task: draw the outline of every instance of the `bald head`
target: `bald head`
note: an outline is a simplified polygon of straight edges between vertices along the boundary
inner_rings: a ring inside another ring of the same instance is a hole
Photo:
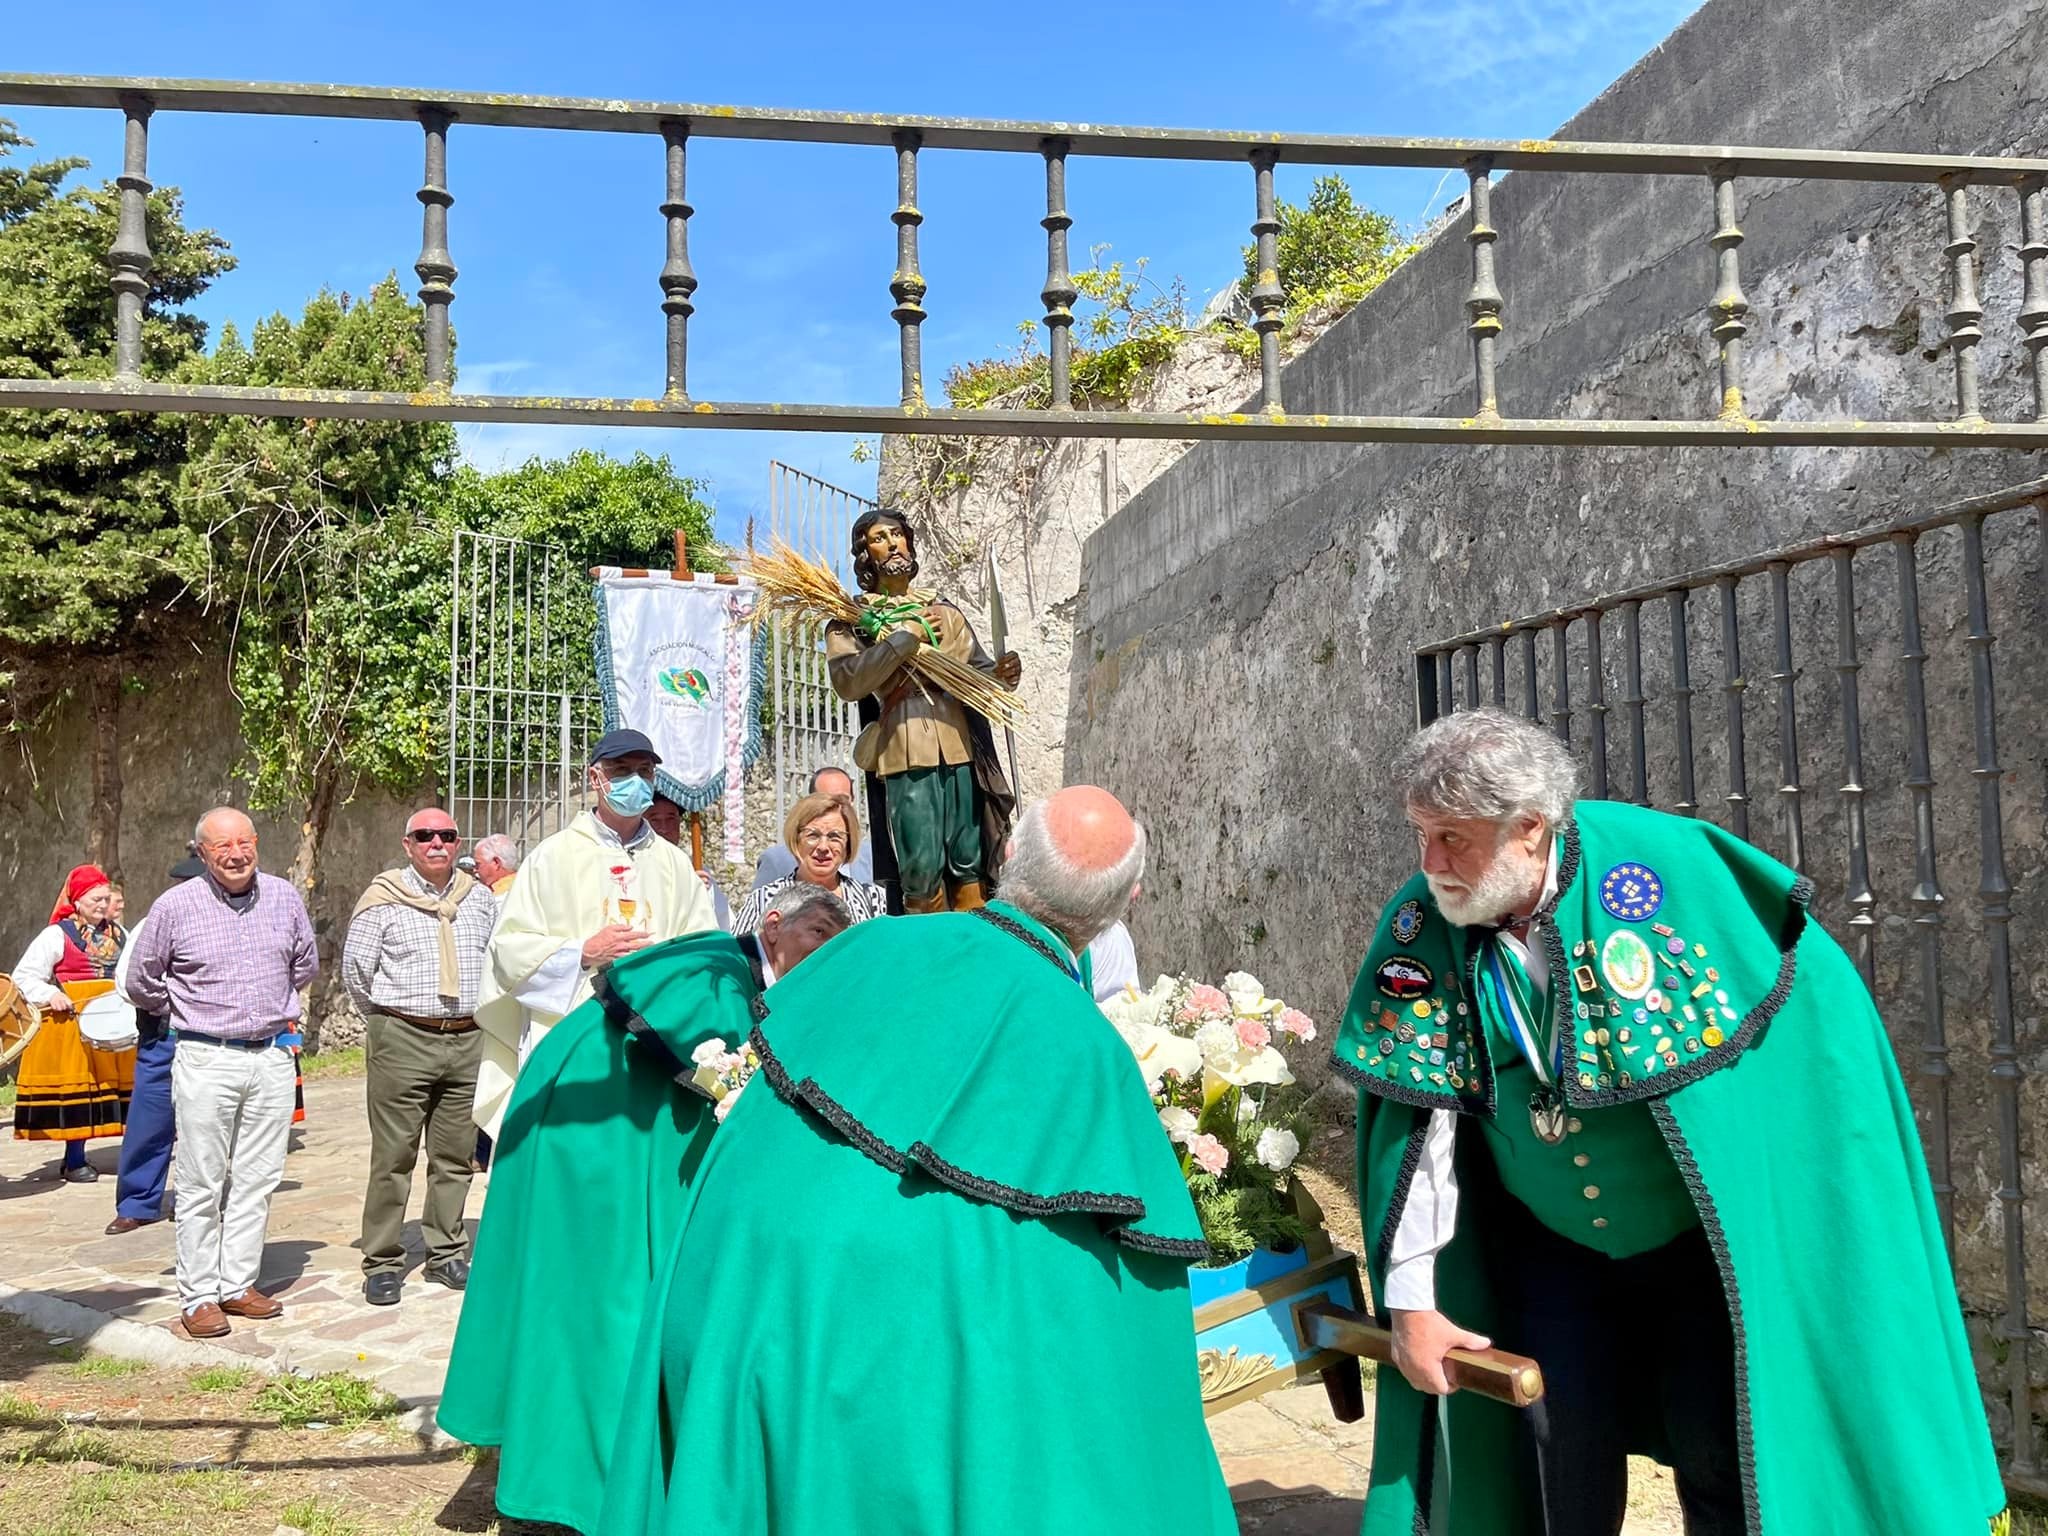
[[[1128,907],[1144,871],[1147,837],[1116,798],[1098,787],[1073,785],[1029,806],[1018,821],[1002,873],[999,896],[1058,932],[1078,951],[1114,924]]]
[[[232,807],[218,807],[202,816],[195,827],[194,847],[209,874],[222,889],[234,894],[244,892],[254,883],[257,871],[257,840],[253,823],[246,814]]]
[[[408,819],[402,842],[403,849],[412,867],[433,891],[445,890],[455,874],[455,863],[460,850],[460,841],[455,820],[447,810],[437,807],[425,807],[414,812]]]

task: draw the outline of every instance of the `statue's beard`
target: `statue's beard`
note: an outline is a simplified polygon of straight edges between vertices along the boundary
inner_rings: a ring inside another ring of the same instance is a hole
[[[1530,864],[1504,851],[1496,856],[1472,887],[1445,881],[1434,875],[1425,875],[1439,911],[1451,925],[1461,928],[1495,924],[1529,901],[1532,872]]]
[[[888,558],[881,563],[880,570],[884,575],[910,577],[916,574],[916,564],[913,558],[907,554],[900,554]]]

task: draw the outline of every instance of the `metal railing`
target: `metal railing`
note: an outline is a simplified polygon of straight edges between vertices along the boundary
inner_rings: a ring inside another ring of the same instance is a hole
[[[118,110],[125,118],[120,227],[109,256],[117,305],[116,375],[110,380],[0,379],[0,406],[320,417],[1059,437],[1646,445],[2048,447],[2048,159],[1745,147],[1269,134],[753,109],[714,105],[166,79],[0,74],[0,104]],[[411,121],[424,133],[423,238],[415,266],[426,316],[426,392],[188,385],[141,376],[140,336],[151,260],[144,222],[149,124],[157,112]],[[457,272],[450,246],[449,134],[456,125],[644,134],[662,140],[665,261],[658,274],[665,328],[665,392],[646,399],[454,394],[448,319]],[[699,288],[688,250],[687,154],[692,140],[731,138],[887,147],[895,158],[897,261],[887,285],[899,334],[901,385],[899,405],[714,402],[691,397],[687,378],[687,332]],[[1719,361],[1707,409],[1694,421],[1503,417],[1496,379],[1507,320],[1494,272],[1500,233],[1490,225],[1492,176],[1505,172],[1694,177],[1703,185],[1701,233],[1714,250],[1714,286],[1702,309]],[[1742,361],[1750,305],[1741,286],[1738,188],[1746,177],[1926,184],[1944,201],[1955,415],[1944,421],[1762,420],[1747,414]],[[1277,275],[1274,167],[1292,165],[1451,168],[1467,175],[1471,281],[1464,300],[1473,356],[1473,413],[1468,417],[1290,414],[1283,405],[1280,339],[1286,295]],[[1067,161],[1075,155],[1240,163],[1250,167],[1257,274],[1248,294],[1261,349],[1258,410],[1233,413],[1102,412],[1072,408],[1070,369],[1075,284],[1068,265]],[[919,262],[918,157],[928,149],[1024,154],[1044,160],[1048,272],[1041,295],[1049,338],[1050,409],[988,411],[935,408],[927,402],[921,346],[927,287]],[[2030,422],[1987,422],[1981,413],[1976,348],[1983,332],[1970,192],[1996,187],[2017,197],[2023,293],[2015,317],[2028,358],[2035,414]]]
[[[1953,1258],[1958,1250],[1956,1131],[1994,1135],[1997,1184],[1966,1240],[1985,1245],[1996,1230],[2003,1295],[1996,1332],[2012,1412],[2008,1473],[2013,1486],[2048,1496],[2034,1425],[2029,1369],[2038,1344],[2030,1324],[2022,1144],[2024,1075],[2014,994],[2013,889],[2007,863],[1985,524],[2000,514],[2033,509],[2037,527],[2009,518],[2002,543],[2019,570],[2048,548],[2048,478],[1850,533],[1816,538],[1423,645],[1414,654],[1418,722],[1486,703],[1544,720],[1585,759],[1591,795],[1702,815],[1698,754],[1719,758],[1721,822],[1759,845],[1774,830],[1784,862],[1820,880],[1823,918],[1833,898],[1852,958],[1888,1015],[1919,1015],[1918,1097],[1926,1113],[1926,1150],[1942,1233]],[[1939,857],[1962,839],[1940,816],[1928,684],[1931,659],[1947,678],[1932,709],[1974,786],[1978,882],[1974,925],[1946,916]],[[1831,761],[1841,774],[1835,806],[1811,802],[1802,779],[1797,631],[1822,639],[1832,626],[1836,729],[1828,732]],[[1889,797],[1874,789],[1866,770],[1863,676],[1867,633],[1882,623],[1892,644],[1896,695],[1883,717],[1901,721],[1904,741],[1883,741],[1881,776],[1898,769]],[[1880,970],[1878,945],[1884,906],[1873,858],[1873,816],[1883,813],[1899,877],[1889,888],[1912,940],[1888,973]],[[1717,625],[1723,711],[1720,741],[1695,735],[1692,655]],[[1958,1118],[1950,1012],[1984,1026],[1985,1078],[1964,1083],[1977,1117]],[[1758,747],[1745,728],[1754,722],[1777,757],[1775,828],[1756,817],[1746,762]],[[1661,701],[1645,678],[1644,612],[1662,609],[1668,650]],[[1743,610],[1768,616],[1770,671],[1758,679],[1743,664]],[[1793,573],[1824,562],[1830,569],[1833,605],[1796,606]],[[1960,609],[1964,657],[1929,652],[1928,634],[1941,634],[1943,609]],[[1938,595],[1935,623],[1923,619],[1922,569],[1954,574],[1955,587]],[[1815,868],[1813,823],[1825,817],[1841,858],[1831,869]],[[2034,976],[2048,957],[2042,936],[2027,932],[2021,945],[2021,973]],[[1748,723],[1745,699],[1755,682],[1772,684],[1770,715]],[[1968,732],[1940,706],[1968,697]],[[1619,663],[1603,650],[1603,629],[1619,625]],[[1689,601],[1710,597],[1709,623],[1695,626]],[[1668,707],[1668,734],[1655,730],[1648,708]],[[2039,731],[2023,718],[2030,755],[2039,757]],[[1622,741],[1611,740],[1610,718],[1619,702]],[[1859,554],[1866,594],[1859,604]]]

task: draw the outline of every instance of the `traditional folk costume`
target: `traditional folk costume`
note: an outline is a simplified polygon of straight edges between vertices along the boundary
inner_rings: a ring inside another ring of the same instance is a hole
[[[656,1279],[626,1395],[600,1528],[609,1536],[716,1530],[723,1536],[1008,1536],[1017,1530],[1190,1536],[1235,1531],[1234,1514],[1202,1417],[1185,1265],[1207,1253],[1194,1210],[1133,1058],[1078,982],[1078,962],[1055,934],[1000,904],[986,911],[854,926],[773,987],[750,1041],[762,1068],[710,1141],[686,1194],[670,1257]]]
[[[136,1060],[133,1051],[103,1051],[85,1042],[75,1010],[92,997],[114,990],[114,977],[127,936],[122,927],[110,921],[88,926],[78,917],[73,903],[83,894],[110,881],[96,865],[74,867],[46,928],[33,940],[13,971],[13,978],[26,1000],[43,1010],[41,1024],[19,1059],[14,1135],[17,1140],[81,1143],[89,1139],[123,1135]],[[72,1012],[50,1012],[48,1006],[61,993],[71,998]]]
[[[1852,963],[1807,913],[1810,883],[1711,823],[1591,800],[1554,837],[1551,893],[1530,928],[1531,961],[1502,932],[1449,925],[1418,875],[1386,907],[1334,1048],[1337,1067],[1359,1084],[1359,1189],[1372,1283],[1383,1309],[1433,1304],[1402,1295],[1405,1232],[1453,1187],[1454,1233],[1434,1259],[1434,1305],[1457,1323],[1538,1360],[1552,1389],[1538,1419],[1463,1392],[1435,1404],[1392,1370],[1381,1370],[1366,1536],[1427,1532],[1511,1536],[1575,1527],[1568,1514],[1611,1499],[1623,1451],[1677,1464],[1681,1491],[1726,1469],[1736,1508],[1699,1528],[1787,1536],[1864,1532],[1981,1536],[2004,1500],[1912,1114],[1882,1023]]]
[[[556,1022],[592,996],[591,974],[582,966],[581,945],[605,926],[623,921],[649,934],[656,942],[718,927],[713,903],[685,853],[658,837],[644,821],[630,843],[624,843],[588,810],[532,850],[503,903],[488,955],[475,1018],[484,1036],[473,1112],[478,1125],[495,1138],[521,1062]]]
[[[686,1204],[685,1191],[712,1133],[711,1103],[689,1087],[691,1051],[715,1036],[735,1047],[750,1031],[762,985],[757,961],[723,933],[705,933],[637,951],[596,974],[596,996],[565,1018],[530,1055],[513,1092],[497,1144],[487,1213],[479,1224],[472,1267],[438,1416],[442,1428],[468,1443],[501,1447],[495,1502],[506,1516],[561,1525],[595,1536],[646,1296],[668,1257]]]
[[[853,755],[868,777],[868,824],[872,833],[875,881],[897,880],[905,911],[927,912],[981,905],[994,879],[1016,800],[1001,768],[988,722],[940,687],[912,676],[903,651],[886,635],[873,643],[848,624],[832,623],[825,629],[828,676],[838,696],[856,704],[863,731]],[[923,638],[957,660],[989,673],[995,667],[964,616],[950,602],[932,601],[921,608]]]

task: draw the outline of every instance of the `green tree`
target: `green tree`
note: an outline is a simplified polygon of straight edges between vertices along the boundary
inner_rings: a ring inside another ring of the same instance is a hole
[[[188,450],[185,420],[160,413],[0,412],[0,663],[7,671],[17,728],[53,697],[82,685],[92,716],[92,791],[86,819],[88,857],[119,874],[120,757],[123,662],[178,627],[177,599],[205,568],[204,535],[182,516],[174,492]],[[118,226],[118,188],[63,185],[86,161],[74,158],[10,165],[32,143],[0,119],[0,377],[105,379],[113,373],[115,306],[106,260]],[[153,258],[143,329],[143,372],[150,377],[184,377],[202,357],[205,325],[183,309],[233,264],[224,241],[211,231],[185,229],[176,188],[150,194],[145,227]]]
[[[1279,280],[1292,306],[1298,298],[1311,302],[1340,298],[1354,301],[1386,278],[1417,247],[1402,237],[1392,218],[1357,202],[1346,180],[1332,173],[1315,180],[1307,204],[1277,203],[1276,263]],[[1247,294],[1258,278],[1257,248],[1254,244],[1243,248],[1244,277],[1241,286]]]
[[[440,623],[423,583],[429,572],[434,488],[455,459],[454,429],[441,423],[220,417],[195,421],[184,494],[210,530],[208,597],[232,615],[230,675],[242,707],[252,805],[298,813],[301,831],[290,873],[309,896],[318,886],[321,849],[336,805],[364,778],[416,787],[408,771],[431,734],[443,683],[422,689],[420,666],[405,650],[422,628]],[[208,381],[229,386],[414,389],[425,387],[422,311],[389,275],[360,300],[322,290],[296,322],[279,313],[258,324],[248,344],[228,325],[205,371]]]

